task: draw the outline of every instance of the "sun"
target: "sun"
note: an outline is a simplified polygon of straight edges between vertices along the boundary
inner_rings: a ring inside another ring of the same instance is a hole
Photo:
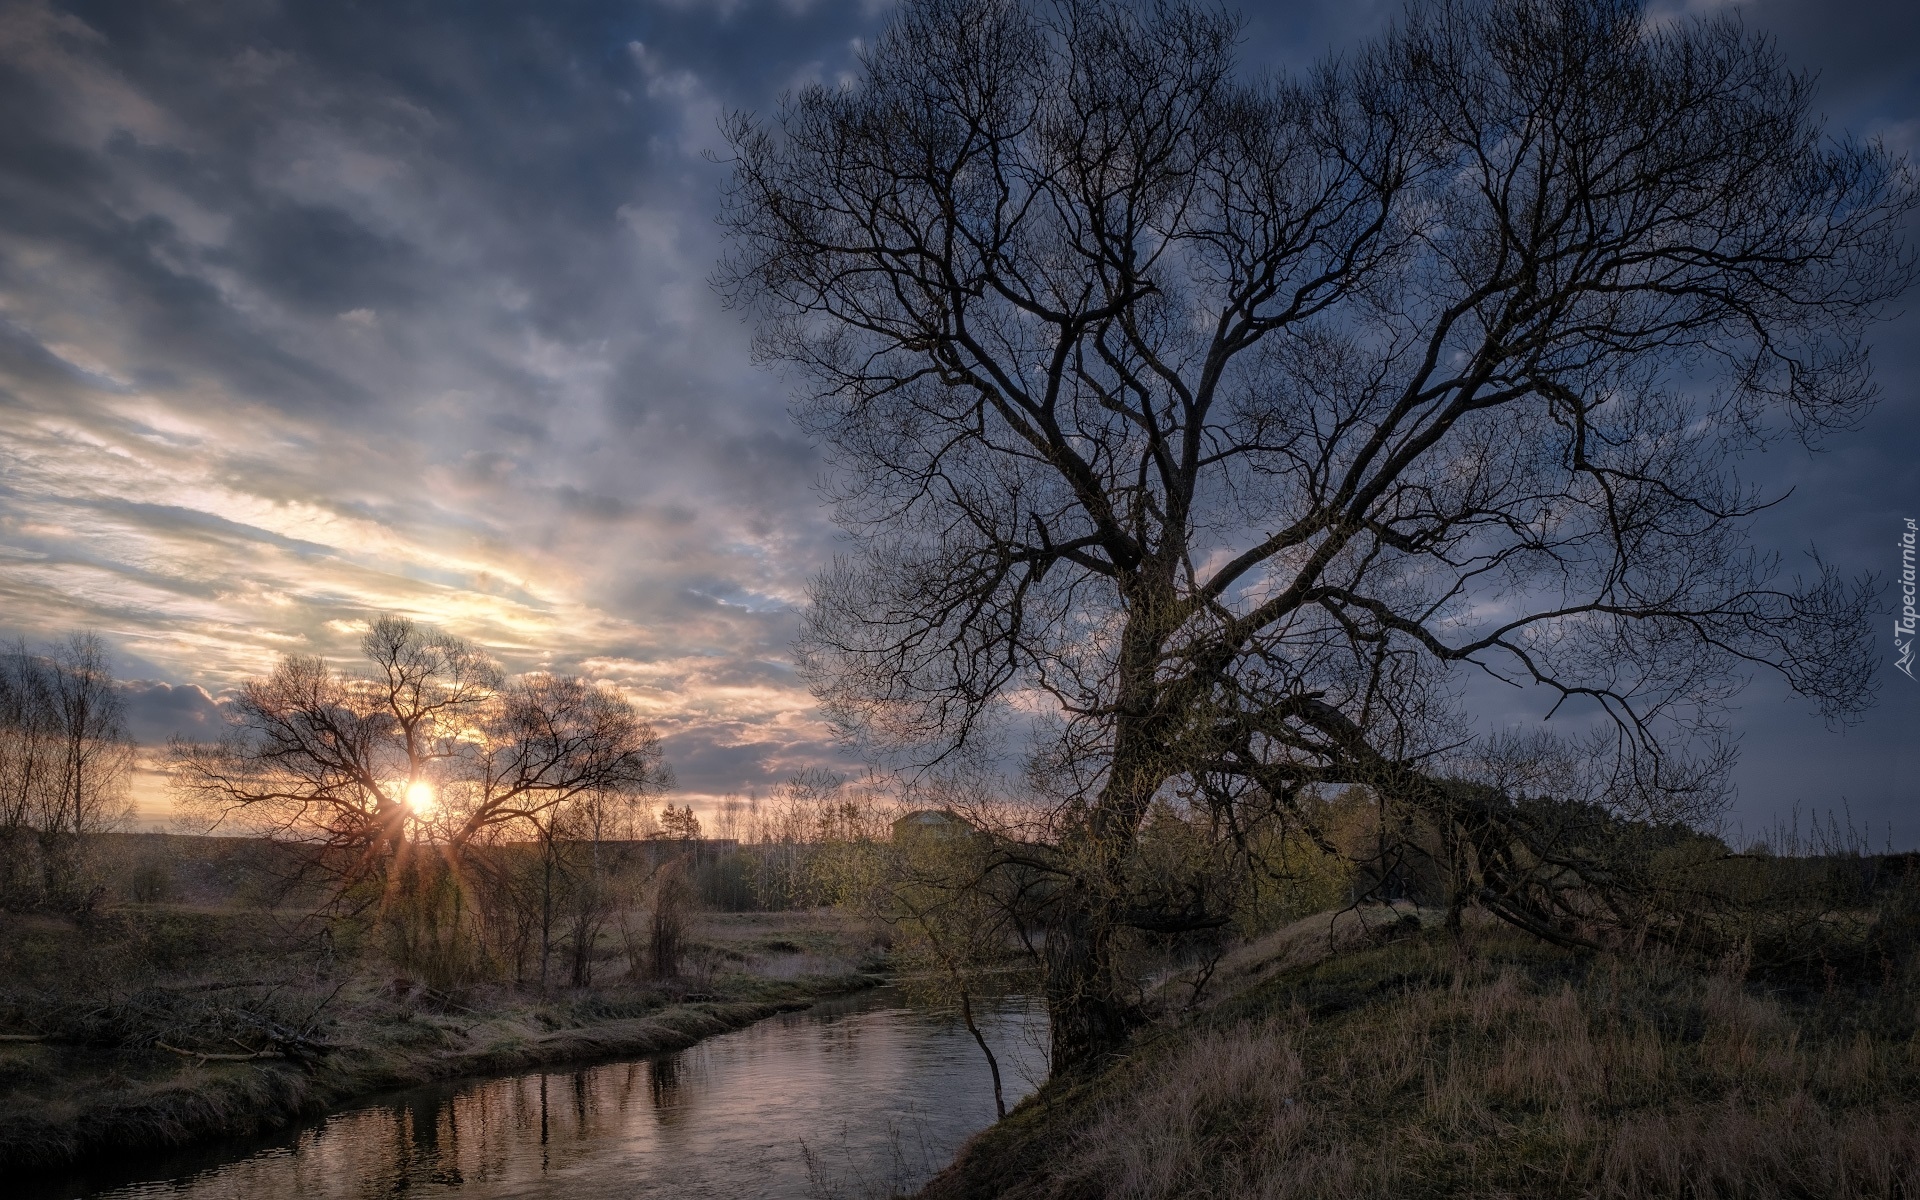
[[[436,805],[435,788],[427,781],[416,781],[407,785],[405,793],[406,802],[414,813],[422,816],[430,814]]]

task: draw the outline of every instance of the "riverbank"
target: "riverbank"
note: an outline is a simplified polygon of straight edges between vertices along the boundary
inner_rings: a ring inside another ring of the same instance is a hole
[[[665,981],[623,981],[544,996],[505,986],[478,987],[451,997],[373,972],[246,978],[235,971],[183,973],[133,989],[89,989],[84,1005],[42,993],[31,1021],[20,1010],[37,999],[15,988],[10,995],[9,1030],[53,1027],[51,1034],[0,1040],[0,1172],[60,1169],[96,1152],[155,1152],[267,1132],[380,1092],[443,1080],[670,1051],[879,981],[880,953],[858,930],[825,913],[713,914],[697,928],[706,963],[697,976]],[[10,950],[77,939],[83,931],[18,922],[7,930]],[[280,1030],[282,1050],[260,1051],[262,1029]]]
[[[227,1139],[130,1161],[94,1155],[68,1171],[5,1177],[18,1200],[80,1200],[104,1194],[211,1200],[262,1197],[338,1200],[457,1194],[465,1200],[518,1200],[531,1196],[666,1200],[754,1198],[758,1200],[879,1200],[912,1191],[950,1161],[961,1143],[994,1120],[992,1082],[972,1035],[956,1017],[915,1008],[898,988],[883,985],[780,1014],[674,1052],[476,1076],[380,1093],[254,1138]],[[1026,1095],[1045,1060],[1045,1013],[1020,997],[976,1001],[975,1018],[1000,1058],[1011,1101]]]
[[[1379,923],[1380,938],[1340,937],[1329,954],[1323,916],[1245,950],[1222,968],[1216,994],[1202,1009],[1148,1027],[1107,1071],[1051,1082],[969,1144],[920,1195],[925,1200],[1256,1198],[1661,1196],[1856,1197],[1920,1195],[1920,987],[1910,970],[1867,985],[1770,986],[1747,979],[1744,962],[1703,971],[1660,955],[1577,955],[1493,926],[1479,927],[1469,959],[1429,924]]]

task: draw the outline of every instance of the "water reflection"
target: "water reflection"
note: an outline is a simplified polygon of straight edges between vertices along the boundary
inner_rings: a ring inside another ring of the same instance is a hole
[[[783,1197],[887,1195],[918,1186],[994,1115],[991,1082],[979,1050],[958,1023],[909,1012],[885,993],[780,1017],[660,1058],[421,1089],[345,1112],[220,1162],[155,1170],[142,1181],[102,1187],[103,1180],[68,1179],[43,1195],[218,1200],[284,1197],[359,1200],[401,1196],[522,1197]],[[982,1026],[1001,1060],[1010,1102],[1030,1092],[1045,1062],[1043,1013],[1022,999],[986,1006]]]

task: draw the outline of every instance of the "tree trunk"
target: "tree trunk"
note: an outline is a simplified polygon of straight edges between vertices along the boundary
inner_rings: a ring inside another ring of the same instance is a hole
[[[987,1060],[991,1074],[998,1118],[1004,1119],[1007,1114],[1003,1096],[1002,1080],[997,1059],[974,1018],[969,989],[962,983],[958,986],[963,1021]]]
[[[1089,1065],[1121,1049],[1135,1020],[1135,1009],[1118,992],[1113,968],[1111,931],[1105,916],[1082,890],[1068,904],[1046,936],[1047,992],[1051,1038],[1051,1071],[1056,1076]]]
[[[543,996],[548,993],[551,952],[553,874],[554,870],[551,838],[543,840],[543,868],[541,894],[540,927],[540,950],[539,989]]]
[[[1130,618],[1122,639],[1120,701],[1113,756],[1107,779],[1078,834],[1081,844],[1073,855],[1081,872],[1047,936],[1047,965],[1052,1069],[1055,1075],[1091,1064],[1119,1050],[1140,1018],[1138,1007],[1121,992],[1115,960],[1115,921],[1126,892],[1127,869],[1141,823],[1166,773],[1160,747],[1163,717],[1156,715],[1154,673],[1163,634],[1151,605]]]

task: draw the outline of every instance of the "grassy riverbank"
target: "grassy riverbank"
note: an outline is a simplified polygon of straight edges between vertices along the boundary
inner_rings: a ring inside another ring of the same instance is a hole
[[[0,1171],[59,1167],[98,1151],[156,1150],[269,1130],[367,1094],[447,1078],[674,1049],[831,994],[872,984],[880,953],[863,928],[829,913],[712,914],[694,918],[690,958],[699,968],[673,980],[616,979],[595,987],[548,991],[489,984],[443,995],[368,964],[315,968],[302,940],[286,938],[284,914],[235,908],[150,905],[97,917],[84,925],[53,917],[6,918],[0,936],[0,1013],[13,1040],[0,1040]],[[270,1028],[293,1052],[257,1051]]]
[[[1323,916],[1249,947],[1225,967],[1211,1003],[1146,1030],[1125,1059],[1096,1076],[1053,1081],[972,1143],[921,1195],[927,1200],[1220,1198],[1493,1197],[1879,1197],[1920,1195],[1920,988],[1910,974],[1867,985],[1772,985],[1748,980],[1740,961],[1703,972],[1662,956],[1575,955],[1496,928],[1479,928],[1471,959],[1431,927],[1383,945],[1355,936],[1330,955]]]

